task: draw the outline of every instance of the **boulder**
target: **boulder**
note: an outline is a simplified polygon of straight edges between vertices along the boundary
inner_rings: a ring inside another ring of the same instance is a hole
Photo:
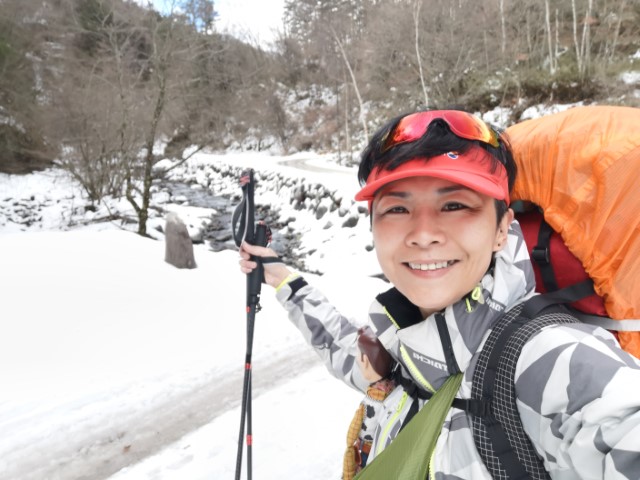
[[[193,245],[186,226],[176,213],[171,212],[166,216],[165,235],[165,261],[170,264],[178,268],[185,269],[183,268],[192,269],[197,267],[194,256]]]

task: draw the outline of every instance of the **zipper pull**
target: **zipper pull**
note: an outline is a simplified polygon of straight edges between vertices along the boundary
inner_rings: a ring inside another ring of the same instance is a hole
[[[484,304],[485,300],[483,295],[482,288],[479,283],[465,299],[466,307],[468,313],[472,313],[476,307],[472,306],[471,299],[478,304]]]

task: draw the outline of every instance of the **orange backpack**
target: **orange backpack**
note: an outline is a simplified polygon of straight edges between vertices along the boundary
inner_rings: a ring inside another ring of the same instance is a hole
[[[640,332],[636,326],[640,317],[640,109],[625,107],[585,106],[517,124],[507,129],[518,168],[518,174],[511,200],[531,202],[542,208],[544,219],[561,238],[560,247],[568,249],[581,263],[584,270],[593,281],[595,291],[601,298],[606,312],[615,322],[618,337],[622,348],[640,358]],[[596,314],[604,313],[595,308],[591,313]]]

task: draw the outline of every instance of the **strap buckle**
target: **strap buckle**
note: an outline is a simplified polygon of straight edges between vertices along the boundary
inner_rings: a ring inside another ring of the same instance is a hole
[[[488,417],[492,416],[491,408],[492,402],[488,399],[454,399],[452,406],[460,409],[475,416],[480,417]]]
[[[550,252],[548,247],[534,246],[531,253],[531,258],[536,261],[539,265],[546,265],[550,263]]]

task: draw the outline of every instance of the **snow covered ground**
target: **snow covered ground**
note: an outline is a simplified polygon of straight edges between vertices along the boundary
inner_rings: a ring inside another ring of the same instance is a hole
[[[81,193],[62,173],[52,170],[21,177],[0,174],[0,289],[3,307],[0,323],[0,479],[216,479],[232,478],[235,472],[245,347],[245,279],[238,269],[235,251],[213,252],[204,245],[195,245],[196,270],[180,270],[164,263],[164,242],[140,237],[116,224],[81,225],[101,212],[85,212]],[[346,428],[361,397],[328,374],[278,306],[269,287],[265,287],[256,326],[254,352],[253,469],[256,479],[300,478],[311,479],[339,478]],[[284,215],[294,215],[325,275],[308,275],[346,314],[363,320],[372,296],[387,287],[382,281],[372,278],[360,265],[375,263],[364,247],[369,241],[368,222],[355,229],[327,228],[305,211],[285,211]],[[357,185],[354,170],[336,166],[323,157],[282,159],[263,155],[202,155],[192,165],[221,162],[319,182],[352,197]],[[184,204],[172,206],[169,200],[164,207],[178,211],[184,220],[195,225],[207,213]],[[267,184],[258,190],[256,202],[283,202]]]
[[[51,170],[26,176],[0,175],[0,386],[0,480],[140,480],[229,479],[235,474],[245,346],[245,279],[237,267],[237,254],[231,250],[215,253],[203,244],[194,246],[198,269],[181,271],[165,263],[161,216],[149,220],[149,231],[156,239],[142,238],[131,232],[132,225],[92,222],[108,213],[106,205],[90,211],[78,187],[59,171]],[[306,275],[346,315],[363,322],[372,297],[388,286],[374,277],[379,271],[371,246],[368,220],[351,200],[358,187],[355,169],[337,166],[330,156],[300,154],[285,158],[255,153],[218,155],[201,153],[172,173],[172,179],[225,196],[241,193],[235,180],[220,176],[221,169],[255,168],[259,181],[255,202],[278,207],[286,227],[302,236],[300,249],[308,268],[323,275]],[[290,478],[305,480],[339,478],[347,427],[361,396],[330,376],[276,303],[270,288],[265,286],[256,325],[253,382],[254,477],[264,480]],[[157,206],[177,213],[195,235],[205,219],[217,212],[193,206],[162,191],[153,195]],[[320,186],[342,200],[340,209],[332,210],[329,203],[314,206],[314,197],[307,198],[301,210],[290,205],[291,192],[304,184],[309,191]],[[572,106],[527,109],[524,120]],[[132,215],[126,202],[109,202],[109,210]],[[486,113],[485,120],[501,125],[504,111]],[[350,216],[359,219],[355,227],[343,228],[342,223]],[[317,206],[328,208],[321,216]]]

